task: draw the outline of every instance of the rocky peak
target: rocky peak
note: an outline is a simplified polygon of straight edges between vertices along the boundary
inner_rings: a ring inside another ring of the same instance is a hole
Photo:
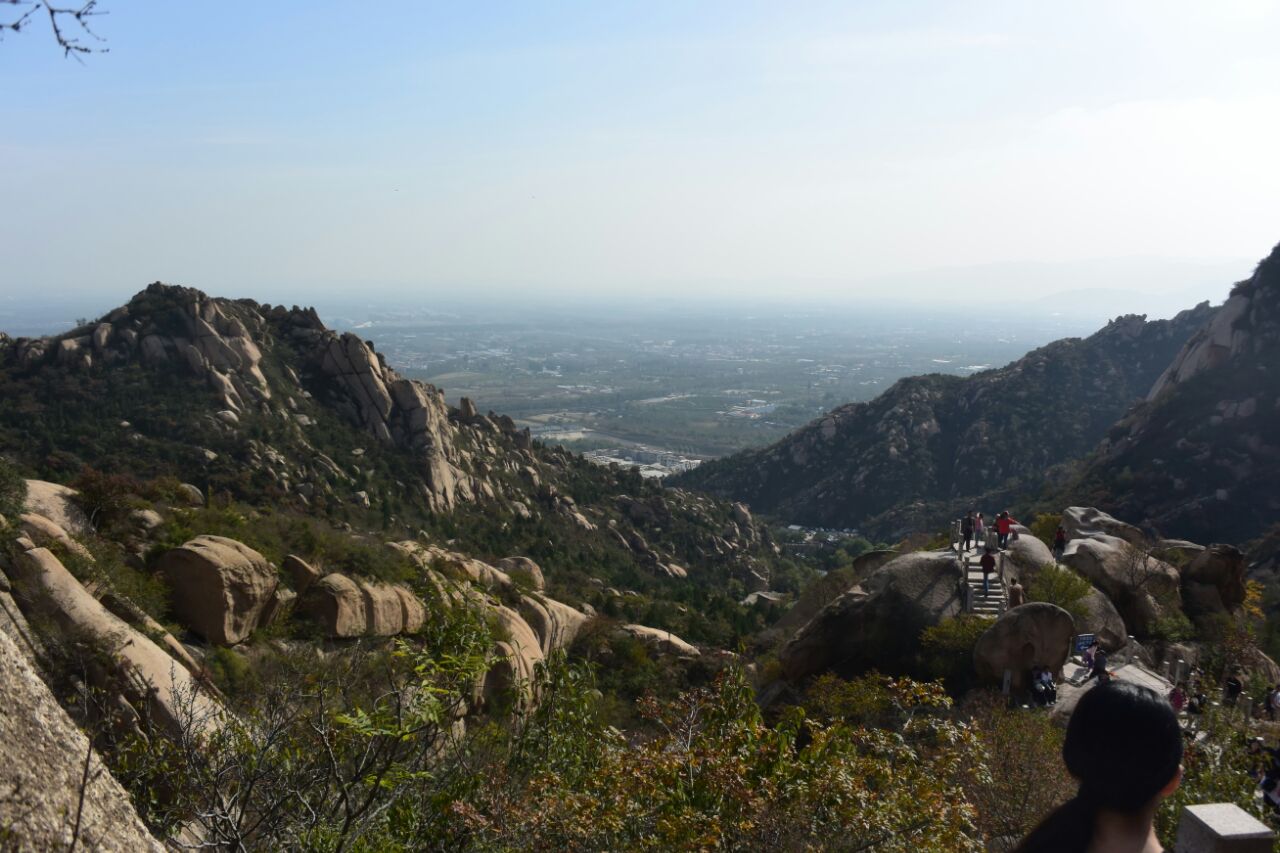
[[[1204,372],[1217,369],[1242,356],[1257,355],[1265,348],[1274,349],[1280,337],[1280,245],[1276,246],[1266,259],[1260,262],[1253,275],[1235,286],[1229,298],[1213,318],[1196,332],[1151,389],[1147,399],[1153,400],[1175,387]]]

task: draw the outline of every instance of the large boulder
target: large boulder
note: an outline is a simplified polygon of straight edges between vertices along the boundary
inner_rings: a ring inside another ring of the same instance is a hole
[[[366,614],[366,634],[373,636],[395,636],[402,632],[404,625],[404,608],[400,596],[395,587],[385,584],[362,581],[357,584],[363,597]]]
[[[1246,563],[1244,555],[1239,549],[1231,545],[1213,544],[1199,551],[1182,569],[1181,575],[1184,585],[1204,585],[1214,588],[1221,602],[1222,612],[1239,607],[1244,602],[1246,585]],[[1188,607],[1189,614],[1192,608]]]
[[[69,850],[75,847],[107,853],[165,850],[144,827],[127,793],[106,768],[97,752],[57,701],[8,632],[0,631],[0,728],[0,834],[0,846],[17,850]]]
[[[88,518],[73,499],[79,494],[73,489],[58,484],[37,480],[26,480],[27,491],[25,505],[25,510],[42,516],[72,535],[83,536],[92,532],[92,526]]]
[[[538,637],[540,646],[544,655],[569,646],[588,619],[586,615],[571,607],[558,601],[537,595],[523,595],[520,600],[517,611]]]
[[[1092,538],[1104,535],[1122,539],[1137,547],[1145,547],[1147,538],[1137,527],[1117,519],[1105,512],[1093,507],[1072,506],[1064,510],[1061,523],[1066,530],[1068,541],[1079,538]]]
[[[93,557],[86,547],[71,536],[58,524],[38,513],[27,512],[20,515],[20,528],[35,543],[45,545],[56,543],[68,551],[86,561],[93,562]]]
[[[545,590],[545,582],[544,575],[539,565],[530,558],[521,556],[503,558],[497,562],[496,568],[504,572],[510,577],[522,583],[528,588],[536,592],[541,592]]]
[[[363,591],[354,581],[342,574],[330,573],[311,584],[297,605],[298,612],[315,620],[325,635],[332,638],[350,638],[364,636],[368,628],[368,618]]]
[[[1082,614],[1076,632],[1094,634],[1102,648],[1110,652],[1123,648],[1128,642],[1128,632],[1124,621],[1115,606],[1105,594],[1094,587],[1081,601]]]
[[[532,697],[532,684],[537,665],[544,660],[542,647],[538,637],[523,618],[516,612],[504,606],[498,605],[490,608],[489,612],[493,615],[500,638],[495,644],[495,652],[497,659],[485,675],[483,691],[486,702],[511,703],[525,706]]]
[[[235,540],[218,536],[202,535],[161,556],[157,567],[169,583],[174,614],[182,623],[210,642],[219,645],[234,645],[246,639],[259,624],[264,610],[268,606],[278,582],[276,571],[260,553]]]
[[[974,664],[979,678],[1000,684],[1006,671],[1010,671],[1013,689],[1020,691],[1029,686],[1028,678],[1033,667],[1047,667],[1060,680],[1075,631],[1074,619],[1066,610],[1046,602],[1032,602],[1008,610],[980,637],[974,648]]]
[[[669,631],[636,624],[626,624],[619,627],[620,632],[653,647],[663,654],[667,654],[677,657],[700,657],[700,652],[696,647]]]
[[[103,669],[98,670],[105,689],[117,690],[132,705],[149,710],[151,717],[176,736],[192,721],[199,727],[215,724],[221,713],[220,706],[203,691],[187,669],[149,638],[113,614],[87,591],[48,549],[36,548],[21,553],[13,564],[15,587],[28,611],[48,617],[59,628],[63,636],[88,645]]]
[[[844,676],[853,676],[873,667],[892,672],[905,667],[916,654],[921,630],[963,612],[961,589],[965,575],[962,567],[951,552],[915,552],[895,558],[873,574],[862,584],[838,597],[813,617],[783,648],[779,658],[786,678],[795,681],[830,670]]]
[[[1148,636],[1167,606],[1178,606],[1180,578],[1176,569],[1123,539],[1106,534],[1097,534],[1090,538],[1069,540],[1062,558],[1064,563],[1078,572],[1109,596],[1123,617],[1127,626],[1140,636]]]
[[[295,591],[300,595],[304,594],[311,585],[321,577],[322,573],[300,557],[290,554],[285,557],[281,567],[290,577]]]
[[[426,621],[426,610],[422,601],[409,590],[402,586],[393,587],[401,602],[402,614],[403,634],[413,634],[419,632],[423,627]]]
[[[1057,563],[1048,546],[1024,527],[1019,525],[1015,529],[1018,533],[1017,539],[1011,538],[1003,555],[1006,562],[1005,577],[1018,577],[1025,587],[1044,566]]]

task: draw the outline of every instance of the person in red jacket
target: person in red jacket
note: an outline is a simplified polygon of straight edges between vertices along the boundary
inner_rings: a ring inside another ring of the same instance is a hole
[[[998,538],[998,547],[1002,550],[1006,548],[1013,525],[1021,523],[1012,518],[1008,511],[1003,511],[997,516],[996,523],[996,527]]]

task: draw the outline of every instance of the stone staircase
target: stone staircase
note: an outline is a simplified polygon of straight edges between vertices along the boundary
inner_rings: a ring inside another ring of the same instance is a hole
[[[1008,607],[1008,596],[1004,580],[1004,554],[997,551],[995,570],[990,574],[987,588],[984,592],[983,575],[980,562],[985,547],[996,548],[994,533],[989,530],[986,542],[971,542],[971,547],[966,550],[960,536],[961,522],[958,518],[951,525],[951,547],[965,567],[967,604],[965,612],[997,619]]]
[[[1007,590],[998,570],[989,575],[989,586],[984,594],[983,575],[980,564],[981,551],[974,549],[959,555],[965,564],[967,585],[970,605],[967,611],[976,615],[998,618],[1007,609],[1008,603]]]

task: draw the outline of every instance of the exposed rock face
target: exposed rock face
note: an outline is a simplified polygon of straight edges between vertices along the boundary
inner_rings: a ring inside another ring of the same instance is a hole
[[[364,636],[368,629],[368,620],[364,596],[359,586],[352,579],[337,573],[330,573],[312,584],[300,599],[297,610],[317,620],[326,636],[338,638],[351,638]]]
[[[620,632],[651,645],[662,653],[678,657],[700,657],[700,652],[696,647],[670,632],[646,626],[631,624],[626,624],[619,627]]]
[[[39,480],[26,480],[27,492],[25,507],[27,511],[44,517],[68,533],[80,536],[86,535],[92,532],[92,526],[82,510],[72,501],[77,493],[68,487]]]
[[[1146,322],[1142,317],[1121,317],[1089,338],[1058,341],[1036,350],[1008,366],[967,377],[932,375],[902,379],[872,401],[841,406],[768,447],[714,460],[674,479],[675,484],[703,488],[789,522],[826,526],[858,526],[877,538],[896,538],[906,532],[898,513],[920,501],[930,502],[914,516],[915,529],[942,521],[985,485],[1019,478],[1037,482],[1051,465],[1089,453],[1136,398],[1143,396],[1189,335],[1213,313],[1206,305],[1167,321]]]
[[[0,715],[0,789],[6,793],[0,800],[0,820],[6,847],[12,842],[15,850],[66,850],[75,845],[85,850],[126,853],[165,850],[143,826],[127,793],[106,769],[84,735],[69,718],[8,633],[0,629],[0,708],[6,709]],[[90,754],[89,781],[81,804],[80,793],[86,754]],[[77,812],[82,810],[79,833],[73,838]]]
[[[1054,565],[1056,561],[1050,549],[1039,539],[1033,535],[1024,527],[1018,527],[1018,538],[1009,541],[1004,557],[1008,564],[1006,568],[1008,574],[1021,580],[1025,584],[1035,577],[1039,570],[1047,565]]]
[[[1065,510],[1062,517],[1062,524],[1066,531],[1068,540],[1080,538],[1093,538],[1101,535],[1105,535],[1121,539],[1136,547],[1145,547],[1147,539],[1137,527],[1117,519],[1107,513],[1093,507],[1072,506]]]
[[[874,666],[890,672],[904,665],[916,653],[919,634],[926,627],[961,614],[963,607],[960,591],[965,575],[954,555],[947,552],[917,552],[897,557],[869,577],[864,583],[835,599],[814,617],[784,647],[779,658],[787,679],[797,681],[828,670],[849,677]]]
[[[442,392],[432,386],[402,378],[387,366],[366,342],[351,333],[339,334],[326,330],[319,332],[316,347],[320,369],[339,386],[352,403],[357,422],[380,441],[415,450],[419,454],[432,508],[442,511],[450,509],[460,501],[474,499],[468,477],[457,466],[454,432]]]
[[[1151,389],[1147,399],[1114,426],[1080,479],[1092,493],[1106,495],[1106,508],[1170,536],[1192,540],[1246,542],[1263,534],[1280,516],[1280,419],[1280,276],[1280,249],[1278,245],[1249,278],[1237,284],[1225,305],[1190,340]]]
[[[1122,539],[1106,534],[1098,534],[1088,539],[1074,539],[1069,542],[1062,561],[1088,579],[1110,598],[1124,618],[1125,624],[1139,636],[1147,636],[1163,613],[1161,602],[1177,604],[1179,589],[1179,576],[1177,570]]]
[[[69,551],[86,560],[93,560],[92,555],[82,544],[74,539],[60,526],[41,515],[28,512],[20,515],[20,526],[24,533],[33,541],[40,544],[58,543]]]
[[[1204,586],[1213,588],[1224,610],[1238,608],[1245,600],[1245,556],[1239,549],[1231,545],[1215,544],[1202,549],[1181,571],[1184,590],[1191,586]],[[1187,607],[1190,614],[1193,608]]]
[[[538,595],[526,595],[521,597],[518,609],[520,615],[538,637],[540,648],[545,656],[556,650],[568,647],[588,620],[587,616],[563,603]]]
[[[1076,629],[1070,613],[1055,605],[1043,602],[1032,602],[1008,610],[979,638],[974,650],[974,664],[979,677],[992,683],[1000,683],[1006,670],[1011,672],[1013,689],[1020,691],[1028,687],[1028,678],[1033,667],[1048,667],[1059,680]]]
[[[203,506],[205,502],[204,493],[197,487],[188,483],[183,483],[178,486],[177,490],[179,497],[187,503],[187,505],[195,507]]]
[[[496,568],[504,572],[509,576],[526,584],[534,591],[540,592],[545,590],[545,579],[542,571],[536,562],[526,557],[508,557],[497,562]]]
[[[1087,615],[1078,626],[1078,633],[1091,633],[1095,635],[1100,645],[1109,652],[1123,648],[1128,642],[1128,633],[1125,623],[1115,606],[1105,594],[1095,588],[1080,602]]]
[[[174,614],[187,626],[210,642],[220,645],[234,645],[246,639],[258,625],[278,582],[275,570],[261,554],[235,540],[218,536],[199,536],[161,556],[157,567],[169,581]]]
[[[483,689],[487,702],[515,701],[521,703],[527,702],[532,694],[530,688],[537,664],[544,659],[541,642],[529,625],[518,613],[504,606],[495,606],[490,609],[504,638],[495,643],[495,652],[498,658],[486,675]]]
[[[318,580],[321,576],[321,572],[299,557],[291,554],[286,556],[282,564],[282,569],[288,574],[292,581],[294,590],[300,595],[304,594],[311,584]]]
[[[1243,293],[1235,293],[1227,300],[1218,312],[1187,341],[1169,366],[1154,384],[1147,396],[1150,401],[1201,374],[1222,367],[1234,356],[1239,356],[1247,351],[1251,338],[1246,320],[1251,308],[1251,297]]]
[[[110,683],[103,686],[120,692],[134,706],[148,708],[153,718],[174,734],[180,733],[185,717],[184,703],[190,698],[197,724],[214,724],[221,712],[217,704],[206,696],[186,669],[148,638],[111,613],[84,588],[47,549],[37,548],[22,553],[13,566],[15,584],[27,608],[52,618],[65,635],[89,644],[110,667]]]
[[[357,584],[362,594],[366,615],[365,622],[367,635],[388,637],[400,634],[404,627],[404,614],[402,600],[396,588],[390,585],[373,583],[361,581]]]

